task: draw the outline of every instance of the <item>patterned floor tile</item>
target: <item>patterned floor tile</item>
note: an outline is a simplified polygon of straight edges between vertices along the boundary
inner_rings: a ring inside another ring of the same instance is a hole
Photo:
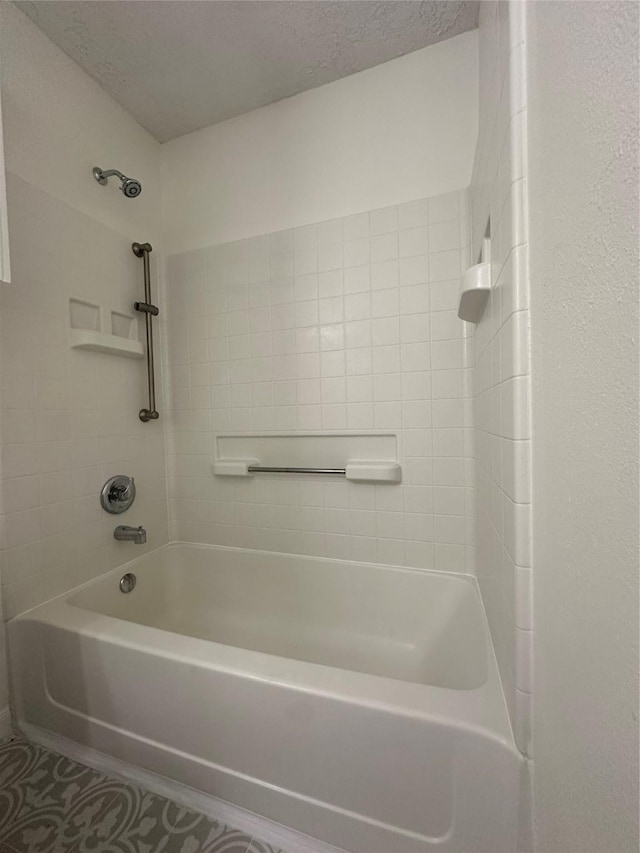
[[[275,847],[159,796],[106,776],[18,737],[0,742],[0,853],[285,853]]]
[[[175,803],[128,784],[119,791],[99,819],[92,825],[91,829],[79,843],[77,853],[246,853],[251,840],[250,836],[207,818],[202,814],[193,812]]]
[[[255,838],[253,838],[249,847],[246,853],[284,853],[286,852],[278,847],[270,845],[265,842]]]
[[[15,740],[0,747],[0,842],[9,846],[19,853],[59,853],[71,850],[116,794],[113,785],[106,777],[92,770],[26,741]]]

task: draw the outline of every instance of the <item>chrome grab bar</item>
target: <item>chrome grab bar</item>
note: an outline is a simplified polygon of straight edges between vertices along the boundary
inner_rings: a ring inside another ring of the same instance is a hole
[[[149,407],[141,409],[139,413],[140,421],[158,420],[159,414],[156,409],[154,363],[152,317],[158,315],[159,311],[157,307],[151,303],[151,295],[150,272],[149,254],[152,250],[152,246],[148,243],[140,243],[134,242],[131,247],[135,256],[143,259],[144,271],[145,302],[135,302],[134,306],[136,311],[144,313],[145,317],[147,356],[147,366],[149,397]]]
[[[325,468],[303,467],[265,467],[257,465],[251,465],[247,467],[248,473],[283,473],[306,474],[312,474],[335,475],[346,476],[346,468]]]

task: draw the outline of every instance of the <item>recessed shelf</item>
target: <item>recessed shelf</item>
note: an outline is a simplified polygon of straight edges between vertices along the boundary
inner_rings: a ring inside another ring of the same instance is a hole
[[[72,328],[70,332],[70,344],[71,348],[81,349],[130,358],[144,358],[144,345],[136,340],[92,330]]]
[[[308,475],[315,474],[323,475],[340,473],[348,480],[356,482],[387,483],[397,483],[401,481],[401,465],[394,461],[347,461],[343,469],[325,469],[320,467],[316,468],[278,467],[273,468],[262,466],[258,460],[252,459],[216,460],[213,464],[213,471],[216,476],[237,477],[251,477],[265,473],[279,473]]]
[[[111,332],[114,336],[135,339],[135,318],[131,315],[112,310],[111,313]]]
[[[353,482],[386,483],[392,484],[402,482],[402,469],[397,460],[396,435],[387,433],[335,433],[321,434],[220,435],[216,440],[216,457],[213,462],[213,472],[216,476],[229,477],[258,477],[271,474],[282,475],[293,474],[329,476],[340,475]]]
[[[97,331],[101,331],[102,325],[102,311],[99,305],[82,300],[71,298],[69,306],[70,327],[73,329],[83,329]]]
[[[144,357],[144,346],[135,338],[136,322],[134,316],[112,309],[108,309],[98,304],[74,298],[69,299],[70,347],[135,359]]]

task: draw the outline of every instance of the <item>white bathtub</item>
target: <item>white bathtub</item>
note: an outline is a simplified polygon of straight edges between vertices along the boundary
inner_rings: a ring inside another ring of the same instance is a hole
[[[477,587],[473,578],[377,566],[207,546],[168,545],[9,622],[14,708],[18,724],[35,726],[201,791],[348,850],[384,853],[431,851],[512,853],[515,849],[520,756],[515,749]],[[120,593],[118,582],[125,569],[136,573],[138,586],[129,594]]]

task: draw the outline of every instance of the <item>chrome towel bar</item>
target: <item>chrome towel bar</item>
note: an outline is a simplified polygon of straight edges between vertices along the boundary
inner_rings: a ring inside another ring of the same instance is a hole
[[[394,460],[347,460],[345,467],[335,468],[329,467],[261,465],[257,457],[241,459],[224,458],[213,460],[213,472],[216,476],[231,477],[251,477],[257,474],[329,475],[345,477],[347,481],[363,482],[396,483],[401,482],[401,465]]]
[[[305,474],[337,475],[342,476],[346,476],[346,468],[326,468],[304,467],[265,467],[257,465],[251,465],[247,467],[248,473],[282,473]]]

